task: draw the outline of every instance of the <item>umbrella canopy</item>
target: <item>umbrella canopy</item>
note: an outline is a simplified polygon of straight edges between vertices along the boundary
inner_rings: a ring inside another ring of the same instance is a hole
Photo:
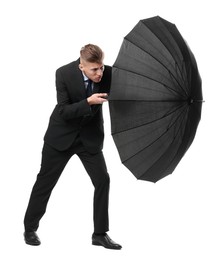
[[[155,182],[172,173],[175,168],[193,141],[201,115],[202,99],[201,80],[194,56],[175,25],[165,20],[158,16],[147,19],[141,20],[124,39],[116,60],[113,66],[112,83],[109,99],[109,104],[111,123],[111,129],[113,138],[123,164],[139,179]]]

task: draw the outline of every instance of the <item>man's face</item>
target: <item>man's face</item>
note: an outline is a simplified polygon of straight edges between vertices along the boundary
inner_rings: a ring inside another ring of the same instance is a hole
[[[104,68],[104,64],[102,63],[93,63],[85,61],[81,61],[81,63],[79,65],[80,70],[90,79],[94,82],[98,83],[99,82],[101,81],[103,74]]]

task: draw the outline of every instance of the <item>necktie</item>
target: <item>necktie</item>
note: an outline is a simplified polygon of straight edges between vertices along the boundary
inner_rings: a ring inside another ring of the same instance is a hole
[[[87,82],[86,95],[88,97],[92,95],[92,80],[88,79]]]

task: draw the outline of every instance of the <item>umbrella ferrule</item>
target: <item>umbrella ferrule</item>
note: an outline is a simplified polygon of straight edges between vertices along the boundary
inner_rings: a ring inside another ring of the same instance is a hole
[[[188,104],[190,105],[194,103],[202,103],[205,101],[201,100],[195,100],[191,98],[189,99],[188,100]]]

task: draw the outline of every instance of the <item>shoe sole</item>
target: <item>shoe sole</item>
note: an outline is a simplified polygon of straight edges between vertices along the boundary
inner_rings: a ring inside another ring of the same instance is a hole
[[[117,248],[109,247],[105,246],[98,242],[92,242],[92,245],[99,246],[101,246],[107,249],[118,250],[122,249],[121,248]]]
[[[33,243],[30,243],[26,241],[24,242],[28,245],[34,246],[38,246],[42,243],[35,243],[37,244]]]

